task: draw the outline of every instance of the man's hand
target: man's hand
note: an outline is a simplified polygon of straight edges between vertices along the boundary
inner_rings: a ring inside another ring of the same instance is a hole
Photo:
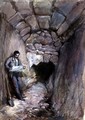
[[[27,66],[23,66],[23,69],[27,68],[25,67]]]

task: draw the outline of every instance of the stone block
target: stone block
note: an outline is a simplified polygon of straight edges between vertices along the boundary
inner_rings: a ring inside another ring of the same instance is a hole
[[[50,24],[52,29],[57,30],[63,22],[65,19],[65,17],[61,14],[56,11],[55,11],[52,16],[52,18]]]
[[[58,62],[58,56],[54,55],[51,55],[50,59],[51,63],[52,61],[56,66]]]
[[[25,18],[28,16],[33,14],[31,9],[24,9],[19,11],[21,15]]]
[[[35,15],[30,15],[25,19],[27,23],[31,26],[32,30],[35,30],[39,29],[39,28]]]
[[[20,33],[20,34],[22,37],[29,33],[30,31],[30,27],[27,27],[23,29]]]
[[[41,49],[42,48],[42,44],[35,43],[37,44],[34,45],[37,50]]]
[[[27,47],[31,50],[35,50],[35,46],[34,48],[33,44],[29,43],[30,44],[26,44],[26,48]]]
[[[62,1],[62,4],[57,5],[57,8],[66,16],[67,16],[76,4],[75,0],[73,3],[73,1],[69,1],[68,3],[68,1],[64,3]]]
[[[21,22],[20,22],[16,25],[16,29],[20,31],[27,27],[28,25],[23,21]]]
[[[23,21],[23,18],[19,12],[18,12],[8,20],[10,24],[14,27],[16,27],[16,26],[19,22]]]
[[[60,35],[64,33],[69,27],[69,26],[66,21],[60,26],[60,27],[57,32],[58,35]]]
[[[45,52],[46,51],[55,52],[56,50],[54,46],[46,45],[44,45],[40,50],[44,51]]]
[[[83,2],[77,2],[75,6],[72,10],[67,16],[66,20],[59,28],[57,32],[58,35],[60,35],[64,33],[64,32],[68,30],[68,29],[72,24],[73,23],[79,18],[82,13],[82,12],[84,8]]]
[[[56,32],[51,31],[51,35],[53,42],[55,42],[59,40],[58,36],[57,36]]]
[[[37,41],[39,44],[38,39],[36,39],[38,35],[35,33],[36,34],[31,34],[29,38],[27,39],[26,44],[33,43],[35,43]]]
[[[45,29],[49,29],[49,26],[50,16],[38,16],[37,18],[39,25],[40,28]]]
[[[61,41],[59,40],[53,43],[55,44],[53,44],[55,47],[56,51],[59,51],[62,45]]]
[[[7,20],[11,17],[16,13],[16,11],[12,6],[10,2],[5,2],[2,8],[2,11],[5,15],[6,13]]]
[[[31,9],[30,4],[30,0],[17,0],[17,2],[15,2],[15,4],[17,8],[19,11],[27,9],[25,10],[27,10]]]
[[[81,14],[84,9],[84,3],[82,2],[77,2],[75,6],[72,10],[68,15],[66,21],[70,26],[73,22],[74,22],[79,18]]]
[[[43,37],[44,36],[41,36],[37,37],[37,40],[43,45],[47,45],[52,43],[52,38],[47,36]]]
[[[44,62],[49,62],[51,55],[49,54],[44,54],[43,59]]]
[[[58,52],[54,51],[45,51],[44,54],[56,55],[58,55]]]
[[[26,41],[30,36],[30,34],[28,34],[24,36],[23,35],[22,39],[25,43]]]
[[[39,15],[50,15],[51,13],[52,5],[52,1],[54,0],[45,0],[47,1],[43,0],[34,0],[33,3],[34,9],[36,14]]]
[[[60,46],[61,48],[62,45],[60,40],[56,41],[55,41],[53,45],[56,47]]]

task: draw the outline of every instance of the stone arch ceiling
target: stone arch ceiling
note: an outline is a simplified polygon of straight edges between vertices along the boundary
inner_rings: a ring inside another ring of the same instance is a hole
[[[61,2],[62,1],[52,0],[46,0],[48,1],[40,0],[28,0],[30,1],[25,0],[24,2],[22,1],[11,1],[13,0],[9,1],[3,2],[1,9],[1,12],[5,14],[7,22],[15,29],[24,43],[25,45],[27,56],[27,58],[32,58],[31,59],[31,61],[33,60],[34,63],[40,62],[41,61],[48,62],[49,60],[53,62],[56,66],[58,59],[59,51],[63,43],[69,39],[77,28],[83,21],[84,9],[84,2],[82,1],[69,1],[69,2],[65,0]],[[31,63],[29,59],[28,60],[31,67],[32,62]],[[36,57],[36,60],[33,59],[35,59]]]

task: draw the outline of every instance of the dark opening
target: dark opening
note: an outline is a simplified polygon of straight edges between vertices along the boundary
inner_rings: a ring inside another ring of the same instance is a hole
[[[55,69],[55,64],[54,66],[53,62],[49,61],[50,62],[41,62],[37,65],[33,64],[32,68],[33,68],[36,74],[37,78],[37,80],[42,81],[42,82],[47,81],[54,71]]]

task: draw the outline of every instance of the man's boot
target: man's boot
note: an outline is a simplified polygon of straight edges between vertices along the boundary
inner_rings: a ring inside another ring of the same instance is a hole
[[[17,98],[20,100],[25,101],[25,99],[22,99],[24,98],[20,95],[22,94],[17,94]]]
[[[17,87],[16,88],[16,97],[20,100],[25,101],[22,96],[22,95]]]

